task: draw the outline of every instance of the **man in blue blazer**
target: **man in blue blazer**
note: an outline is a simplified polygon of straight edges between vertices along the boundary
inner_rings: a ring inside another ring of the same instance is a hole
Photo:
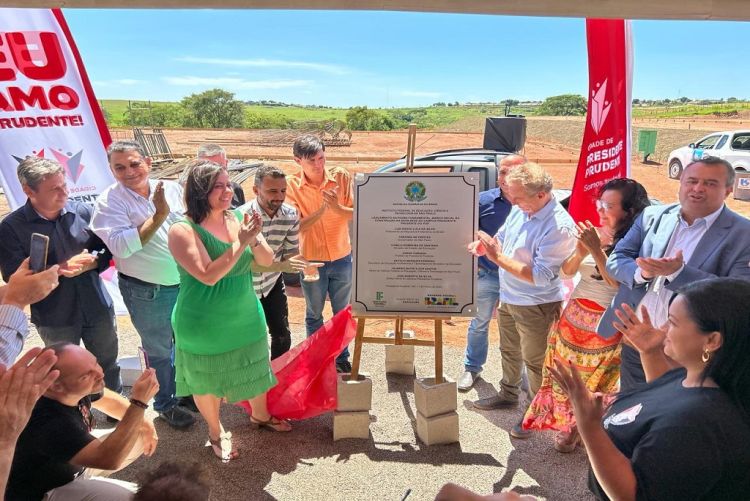
[[[658,327],[666,325],[670,297],[683,285],[706,278],[731,276],[750,280],[750,221],[734,212],[724,205],[724,201],[732,191],[735,175],[733,167],[725,160],[707,157],[688,165],[680,179],[679,204],[654,206],[646,208],[623,239],[618,243],[607,261],[607,271],[620,282],[619,291],[597,327],[599,334],[607,338],[617,334],[613,322],[617,321],[614,310],[624,303],[639,312],[645,307],[653,324]],[[638,351],[628,345],[622,344],[621,391],[630,391],[646,381]]]

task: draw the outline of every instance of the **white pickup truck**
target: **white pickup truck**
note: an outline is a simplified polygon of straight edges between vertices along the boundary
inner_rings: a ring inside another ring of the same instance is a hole
[[[702,138],[698,141],[672,151],[668,158],[668,176],[673,179],[679,179],[683,170],[688,164],[705,156],[709,156],[721,158],[730,162],[736,171],[750,171],[750,130],[737,130],[712,133]]]

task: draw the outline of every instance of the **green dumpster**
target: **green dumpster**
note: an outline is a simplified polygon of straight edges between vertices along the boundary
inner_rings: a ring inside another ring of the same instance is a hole
[[[640,129],[638,135],[638,151],[643,154],[643,162],[645,163],[647,160],[649,155],[654,153],[656,144],[657,130],[649,129]]]

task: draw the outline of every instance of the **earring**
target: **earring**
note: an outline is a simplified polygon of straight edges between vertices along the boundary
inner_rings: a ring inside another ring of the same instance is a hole
[[[704,349],[704,350],[701,356],[701,359],[703,363],[707,363],[709,361],[711,354],[708,349]]]

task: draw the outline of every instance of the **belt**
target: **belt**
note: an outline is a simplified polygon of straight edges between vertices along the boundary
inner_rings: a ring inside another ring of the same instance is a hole
[[[144,281],[134,277],[132,277],[121,272],[118,272],[118,277],[127,281],[131,281],[139,285],[149,287],[172,288],[178,288],[181,284],[169,285],[165,285],[152,283]]]

